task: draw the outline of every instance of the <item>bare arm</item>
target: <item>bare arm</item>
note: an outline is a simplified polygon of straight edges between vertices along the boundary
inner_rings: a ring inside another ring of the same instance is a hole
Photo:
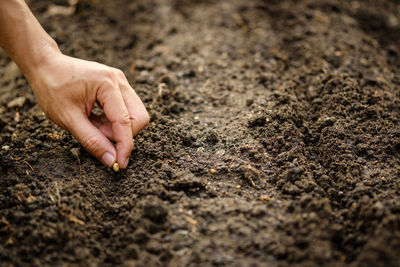
[[[119,70],[97,63],[78,59],[66,56],[61,53],[55,41],[46,33],[23,0],[0,0],[0,45],[19,67],[29,82],[42,109],[51,120],[70,132],[82,145],[89,152],[110,168],[114,162],[118,162],[121,168],[126,168],[133,145],[133,137],[149,123],[149,116],[141,100],[130,86],[124,74]],[[96,101],[100,103],[104,111],[104,116],[94,116],[91,112]],[[115,148],[110,139],[116,143]]]
[[[24,74],[27,75],[32,72],[49,53],[54,52],[60,53],[59,52],[57,45],[53,39],[46,33],[23,0],[9,0],[5,1],[0,1],[0,45],[6,52],[16,63]]]

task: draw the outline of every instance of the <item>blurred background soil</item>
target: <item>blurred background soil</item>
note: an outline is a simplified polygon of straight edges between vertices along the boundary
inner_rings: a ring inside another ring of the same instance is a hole
[[[30,1],[30,5],[38,19],[68,55],[96,61],[122,69],[152,115],[150,125],[135,138],[135,146],[128,170],[115,174],[86,153],[70,135],[53,124],[41,113],[28,84],[4,52],[0,52],[0,259],[2,266],[263,266],[400,266],[400,1],[276,0],[264,1],[229,0],[225,1],[195,0],[80,1],[73,7],[66,1],[46,1]]]

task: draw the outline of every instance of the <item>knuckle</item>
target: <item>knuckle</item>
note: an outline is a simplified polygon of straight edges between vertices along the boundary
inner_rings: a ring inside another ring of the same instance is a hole
[[[102,70],[103,72],[103,74],[105,77],[112,78],[114,77],[112,68],[106,67]]]
[[[89,152],[95,154],[96,151],[98,150],[100,143],[99,139],[94,135],[90,136],[86,137],[88,138],[83,139],[81,143],[84,148]]]
[[[114,71],[117,77],[120,78],[125,78],[125,74],[119,69],[114,69]]]
[[[118,122],[119,123],[124,126],[130,126],[131,124],[131,119],[129,114],[128,113],[124,113],[120,118]]]
[[[103,70],[102,71],[102,83],[105,85],[109,87],[114,88],[116,83],[115,82],[115,78],[111,70],[107,68]]]

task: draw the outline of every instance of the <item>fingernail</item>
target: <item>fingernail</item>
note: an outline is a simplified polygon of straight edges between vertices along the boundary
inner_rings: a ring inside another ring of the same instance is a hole
[[[101,161],[108,166],[111,167],[115,161],[115,158],[111,153],[107,152],[106,153],[105,152],[101,158]]]

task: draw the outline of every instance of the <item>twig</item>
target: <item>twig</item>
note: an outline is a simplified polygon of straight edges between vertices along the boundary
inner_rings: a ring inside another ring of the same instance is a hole
[[[25,160],[22,161],[27,164],[30,168],[33,172],[34,170],[34,168]]]

